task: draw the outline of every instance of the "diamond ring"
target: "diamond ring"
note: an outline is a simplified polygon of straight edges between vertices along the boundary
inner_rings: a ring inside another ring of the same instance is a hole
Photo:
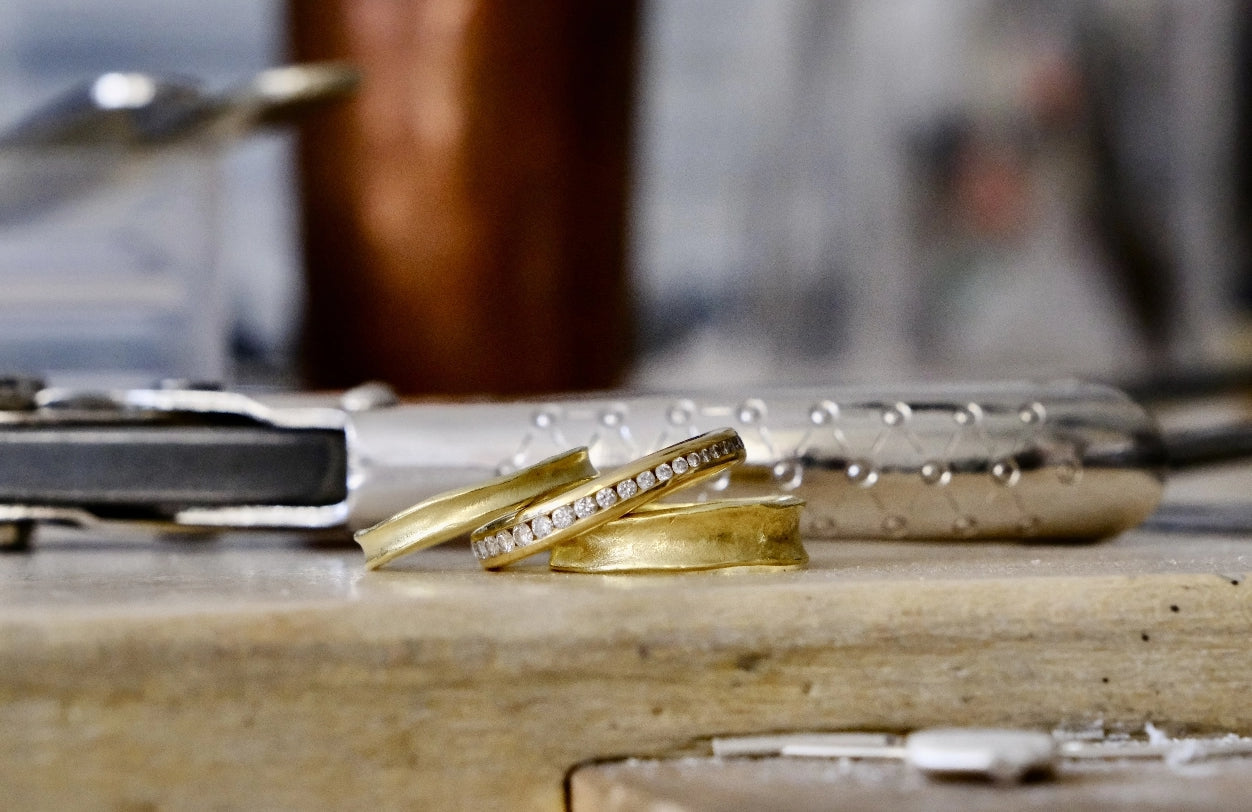
[[[614,520],[668,493],[705,481],[745,458],[744,444],[733,429],[720,429],[677,443],[620,468],[548,495],[521,510],[489,522],[470,534],[473,553],[485,569],[498,569],[555,546]]]

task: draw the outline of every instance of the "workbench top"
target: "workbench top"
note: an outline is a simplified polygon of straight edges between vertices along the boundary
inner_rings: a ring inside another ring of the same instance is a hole
[[[539,566],[482,573],[464,546],[450,545],[403,558],[380,572],[365,572],[359,548],[288,535],[245,534],[183,540],[64,531],[46,532],[29,552],[0,555],[0,807],[17,808],[562,808],[568,772],[583,762],[622,757],[704,754],[710,736],[778,731],[903,730],[936,725],[1052,726],[1095,723],[1131,729],[1150,721],[1198,731],[1252,732],[1252,706],[1246,701],[1252,655],[1246,639],[1252,620],[1252,537],[1166,534],[1140,530],[1097,544],[810,542],[811,566],[791,572],[725,571],[671,575],[594,576],[551,573]]]

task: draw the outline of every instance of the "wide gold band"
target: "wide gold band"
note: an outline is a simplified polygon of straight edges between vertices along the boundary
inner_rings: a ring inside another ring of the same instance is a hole
[[[471,487],[439,494],[371,527],[359,531],[353,536],[367,556],[366,568],[375,569],[400,556],[468,535],[472,530],[495,518],[514,513],[523,506],[547,494],[593,478],[598,472],[590,461],[587,447],[580,447],[521,470]]]
[[[471,542],[474,553],[485,569],[498,569],[550,548],[638,509],[643,505],[673,491],[705,481],[745,458],[744,446],[738,434],[732,429],[720,429],[673,445],[591,480],[551,494],[515,513],[495,520],[472,532]]]
[[[803,500],[792,497],[769,497],[754,499],[729,499],[687,504],[670,503],[645,505],[615,520],[553,547],[548,565],[554,570],[583,573],[606,573],[652,571],[677,572],[739,566],[800,567],[809,561],[798,530]]]

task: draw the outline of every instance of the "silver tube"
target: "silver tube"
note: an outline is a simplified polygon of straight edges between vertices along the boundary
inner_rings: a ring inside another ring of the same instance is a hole
[[[349,414],[350,470],[349,526],[365,527],[441,490],[464,486],[580,445],[589,445],[596,466],[610,467],[698,433],[723,426],[737,428],[746,443],[749,461],[705,490],[710,495],[790,494],[806,499],[804,530],[809,537],[927,539],[1100,538],[1140,523],[1157,506],[1163,489],[1163,453],[1159,433],[1147,412],[1116,389],[1067,380],[1048,384],[932,385],[893,389],[856,387],[672,396],[614,396],[503,403],[410,404]]]

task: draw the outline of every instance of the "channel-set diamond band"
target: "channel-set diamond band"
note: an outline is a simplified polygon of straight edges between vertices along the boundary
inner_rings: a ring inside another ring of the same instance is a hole
[[[799,568],[809,561],[800,536],[800,516],[804,500],[789,496],[711,500],[697,503],[652,503],[552,548],[548,566],[553,570],[578,573],[677,572],[735,567]]]
[[[354,537],[366,554],[366,568],[375,569],[400,556],[465,536],[481,525],[497,517],[513,513],[525,505],[553,491],[593,479],[599,472],[590,462],[588,448],[579,447],[526,468],[470,487],[439,494],[369,528],[358,531]]]
[[[615,470],[548,495],[519,511],[490,522],[471,533],[471,544],[475,556],[485,569],[498,569],[548,549],[627,514],[664,495],[709,479],[745,458],[744,444],[733,429],[720,429],[677,443]]]

